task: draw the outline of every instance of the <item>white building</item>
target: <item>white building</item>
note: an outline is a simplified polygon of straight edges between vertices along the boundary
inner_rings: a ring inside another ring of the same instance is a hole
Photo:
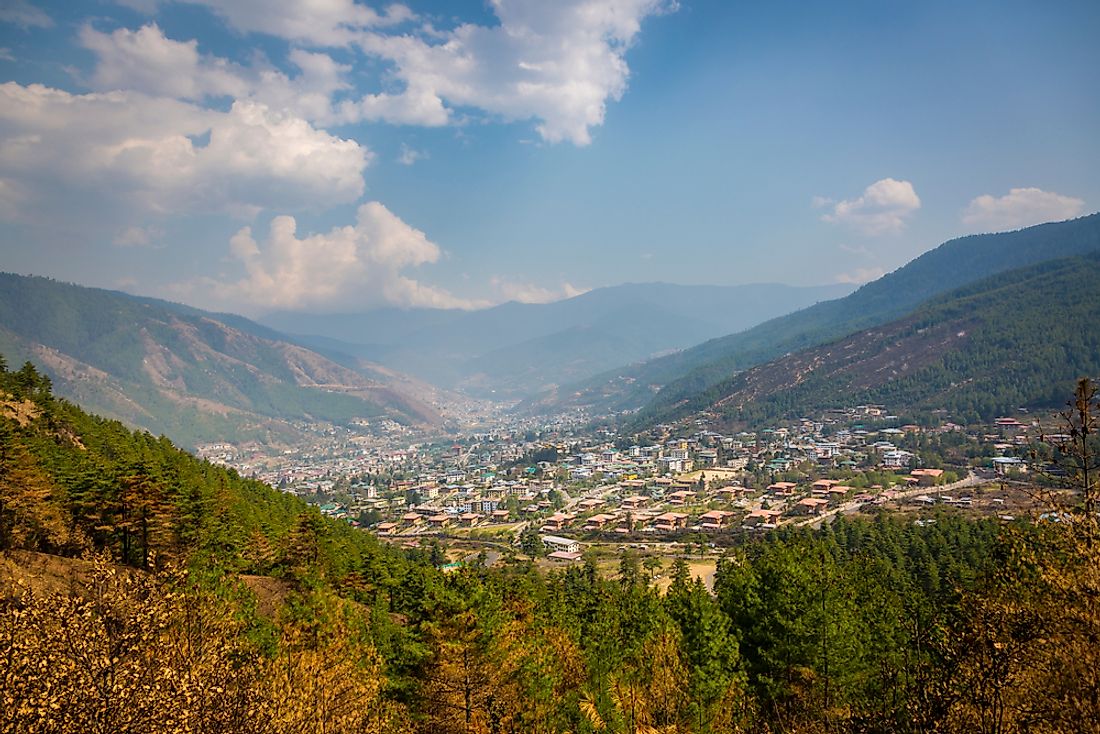
[[[570,553],[580,553],[580,544],[578,541],[558,536],[549,535],[541,536],[542,543],[552,552],[559,551]]]

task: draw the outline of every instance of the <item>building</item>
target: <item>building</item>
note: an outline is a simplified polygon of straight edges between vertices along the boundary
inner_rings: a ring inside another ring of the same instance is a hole
[[[728,522],[735,516],[735,513],[719,510],[712,510],[701,515],[699,519],[701,527],[706,530],[717,530],[728,526]]]
[[[575,540],[558,536],[546,535],[541,537],[542,542],[547,549],[552,552],[562,552],[571,554],[580,552],[580,543]]]
[[[672,531],[686,527],[688,517],[686,514],[673,512],[666,512],[654,518],[654,527],[660,531]]]
[[[821,514],[824,507],[828,505],[828,500],[823,498],[813,497],[809,497],[801,500],[796,504],[796,510],[799,514],[815,516]]]

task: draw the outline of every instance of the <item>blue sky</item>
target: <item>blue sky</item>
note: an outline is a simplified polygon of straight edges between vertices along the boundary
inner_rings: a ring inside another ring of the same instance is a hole
[[[257,315],[269,310],[348,311],[384,305],[474,307],[514,299],[539,302],[622,282],[819,284],[870,280],[955,235],[1007,229],[1094,212],[1100,207],[1100,6],[1095,2],[710,2],[687,0],[510,0],[392,4],[329,0],[133,0],[72,3],[0,0],[0,267]]]

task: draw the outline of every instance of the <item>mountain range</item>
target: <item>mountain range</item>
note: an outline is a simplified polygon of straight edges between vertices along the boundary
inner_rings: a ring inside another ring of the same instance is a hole
[[[1046,261],[1100,250],[1100,213],[1068,221],[1039,225],[1016,231],[963,237],[946,242],[896,270],[842,298],[824,302],[775,318],[743,331],[708,341],[677,353],[620,368],[545,393],[518,406],[520,411],[538,413],[585,405],[594,413],[641,409],[646,422],[667,421],[709,405],[741,371],[808,347],[818,346],[871,327],[885,324],[952,290],[996,274]]]
[[[688,418],[705,412],[718,426],[760,427],[776,420],[815,415],[829,409],[876,402],[910,417],[938,409],[958,423],[973,424],[1023,409],[1060,407],[1080,376],[1100,376],[1100,329],[1091,326],[1100,323],[1100,252],[1054,260],[998,274],[930,300],[902,318],[745,370],[692,399]],[[653,419],[649,414],[642,416],[641,425]]]
[[[772,284],[729,286],[688,286],[649,282],[596,289],[570,299],[544,304],[507,303],[484,310],[385,309],[362,313],[320,315],[274,312],[260,321],[282,332],[295,334],[297,341],[318,348],[335,350],[378,362],[448,389],[456,389],[477,396],[505,400],[523,398],[565,382],[581,380],[611,368],[694,345],[706,339],[744,329],[787,312],[849,293],[851,285],[800,287]]]

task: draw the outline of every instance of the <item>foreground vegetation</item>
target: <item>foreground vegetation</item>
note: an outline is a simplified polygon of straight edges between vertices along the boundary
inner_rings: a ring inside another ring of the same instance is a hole
[[[775,533],[721,559],[712,595],[679,561],[666,594],[655,591],[634,556],[623,555],[616,579],[602,579],[591,564],[543,576],[521,562],[502,569],[466,568],[445,575],[422,550],[400,551],[319,515],[297,500],[177,451],[169,442],[93,417],[51,395],[49,382],[28,365],[14,372],[0,366],[0,545],[8,569],[0,610],[0,732],[458,732],[1083,731],[1100,719],[1100,549],[1095,520],[1095,396],[1084,383],[1059,461],[1081,504],[1057,509],[1056,522],[1010,526],[946,519],[920,527],[882,517],[873,522],[838,521],[825,530]],[[18,572],[45,557],[67,583],[45,584],[43,573]]]

